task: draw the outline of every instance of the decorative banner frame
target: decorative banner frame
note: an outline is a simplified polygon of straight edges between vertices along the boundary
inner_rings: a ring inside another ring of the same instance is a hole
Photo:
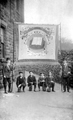
[[[35,24],[20,24],[22,23],[18,24],[18,39],[19,37],[18,45],[19,43],[18,48],[18,60],[32,60],[30,59],[37,60],[35,59],[40,60],[40,59],[43,60],[57,60],[58,52],[58,25],[50,25],[46,24],[48,25],[43,24],[45,25],[41,24],[43,25],[37,24],[39,25]]]

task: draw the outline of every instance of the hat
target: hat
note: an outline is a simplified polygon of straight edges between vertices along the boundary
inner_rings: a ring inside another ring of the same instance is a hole
[[[6,61],[10,60],[9,56],[8,58],[7,56]]]
[[[24,72],[20,71],[19,74],[23,73]]]

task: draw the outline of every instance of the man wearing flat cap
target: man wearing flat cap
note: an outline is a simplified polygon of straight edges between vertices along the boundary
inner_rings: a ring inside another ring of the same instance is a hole
[[[4,75],[3,79],[4,91],[6,94],[7,92],[7,84],[8,86],[8,92],[12,92],[12,85],[11,87],[12,83],[11,77],[12,75],[13,65],[11,65],[11,61],[10,58],[6,58],[6,62],[3,66],[3,77]]]

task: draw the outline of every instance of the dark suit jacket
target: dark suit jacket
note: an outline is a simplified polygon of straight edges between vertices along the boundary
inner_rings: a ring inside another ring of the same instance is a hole
[[[13,69],[13,66],[12,65],[8,66],[7,65],[6,63],[4,66],[3,64],[3,75],[7,77],[5,78],[10,78],[11,77],[11,73]]]
[[[68,73],[70,70],[70,68],[68,64],[66,67],[63,65],[62,66],[62,77],[68,77]]]
[[[44,81],[45,83],[46,81],[45,77],[43,78],[44,77],[39,77],[38,82],[39,83]]]
[[[25,77],[21,78],[20,77],[19,75],[17,78],[16,85],[18,86],[20,84],[25,84],[26,86],[26,78]]]
[[[46,78],[46,84],[48,85],[53,82],[54,84],[55,82],[55,81],[52,75],[51,79],[48,75]]]
[[[36,83],[36,79],[34,75],[32,76],[29,75],[27,79],[27,83],[29,84],[31,82]]]

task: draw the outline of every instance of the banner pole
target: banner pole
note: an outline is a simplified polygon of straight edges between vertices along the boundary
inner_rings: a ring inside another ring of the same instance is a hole
[[[24,15],[24,24],[25,22],[25,0],[24,1],[24,13],[23,11]]]
[[[61,48],[62,50],[61,45],[61,22],[60,25],[60,55],[61,53]]]
[[[61,52],[62,48],[61,43],[61,22],[60,25],[60,55],[61,57]],[[62,75],[61,77],[61,92],[63,89],[63,84],[62,81],[63,83],[62,79]],[[60,57],[60,59],[61,59],[61,58]],[[62,71],[62,68],[61,69]]]
[[[14,76],[13,69],[14,71],[14,20],[13,22],[13,59],[12,72],[12,91],[13,93],[13,88]]]

